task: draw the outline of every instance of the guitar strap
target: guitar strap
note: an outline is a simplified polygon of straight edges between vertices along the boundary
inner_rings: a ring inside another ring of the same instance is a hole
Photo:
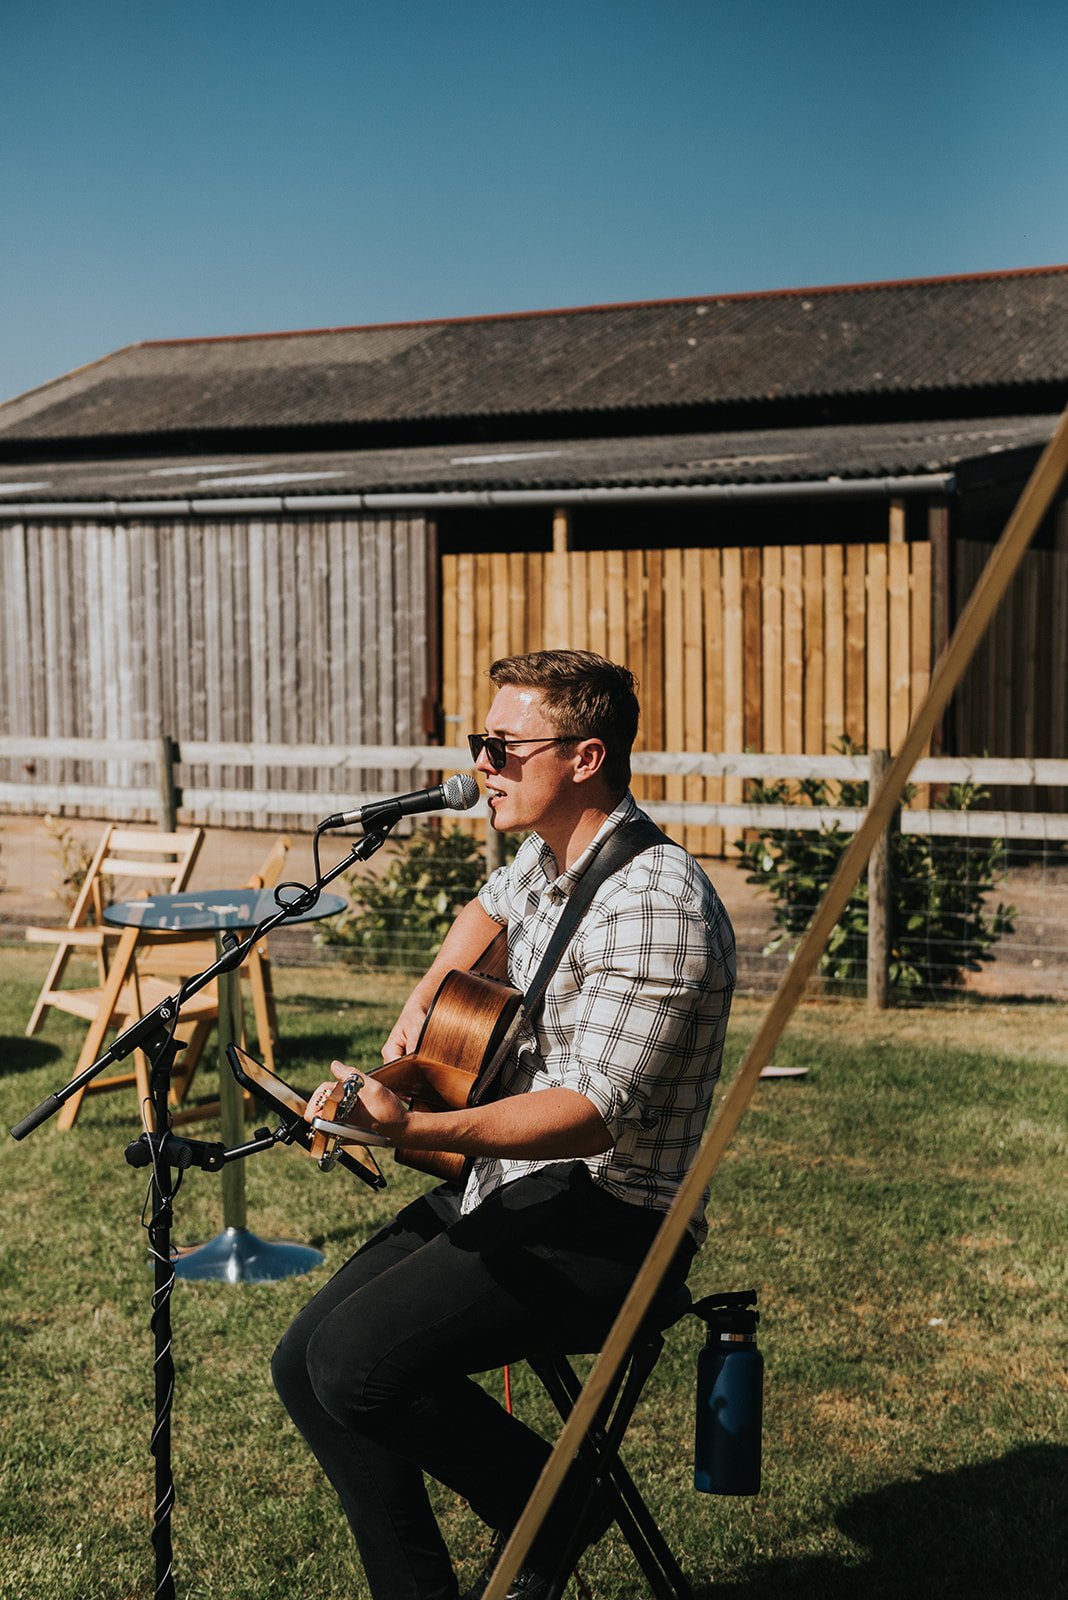
[[[635,856],[656,845],[671,842],[648,818],[639,817],[621,826],[602,847],[569,896],[549,943],[513,1021],[492,1058],[485,1066],[470,1094],[468,1104],[475,1105],[486,1100],[510,1051],[516,1033],[522,1022],[535,1019],[543,1003],[548,986],[581,920],[603,882]]]

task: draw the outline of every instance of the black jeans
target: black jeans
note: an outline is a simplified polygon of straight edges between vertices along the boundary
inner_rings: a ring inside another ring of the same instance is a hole
[[[539,1349],[593,1350],[601,1346],[662,1219],[609,1195],[593,1184],[582,1162],[554,1164],[502,1187],[465,1218],[459,1215],[460,1189],[444,1184],[408,1206],[348,1262],[295,1319],[274,1353],[273,1377],[280,1396],[331,1482],[349,1519],[374,1600],[455,1600],[458,1585],[425,1489],[423,1471],[459,1493],[490,1528],[509,1529],[518,1518],[551,1451],[548,1443],[498,1404],[469,1375],[501,1367]],[[567,1533],[568,1487],[566,1482],[530,1553],[535,1566],[550,1562]],[[687,1239],[668,1272],[665,1289],[683,1282],[694,1249]]]

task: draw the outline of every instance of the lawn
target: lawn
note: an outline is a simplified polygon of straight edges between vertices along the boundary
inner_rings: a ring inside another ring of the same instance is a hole
[[[1065,1484],[1064,1267],[1067,1007],[985,1005],[869,1016],[861,1006],[809,1004],[788,1031],[777,1060],[809,1068],[805,1079],[764,1081],[712,1186],[709,1241],[690,1280],[696,1292],[759,1285],[766,1366],[764,1488],[757,1499],[712,1499],[690,1487],[696,1323],[676,1329],[629,1434],[627,1457],[699,1593],[731,1598],[895,1596],[914,1590],[973,1599],[1064,1593]],[[22,1143],[0,1139],[3,1212],[0,1227],[0,1594],[13,1600],[126,1600],[152,1594],[150,1277],[140,1219],[146,1175],[125,1165],[121,1150],[137,1130],[132,1091],[89,1099],[72,1134],[47,1124]],[[266,1285],[178,1284],[172,1304],[176,1358],[174,1547],[179,1600],[366,1596],[340,1512],[272,1393],[267,1365],[276,1338],[325,1272],[313,1276]],[[260,1235],[319,1243],[331,1269],[425,1180],[388,1165],[389,1189],[376,1196],[340,1171],[323,1176],[301,1152],[278,1150],[249,1162],[249,1225]],[[331,1054],[369,1060],[401,995],[395,980],[318,967],[277,971],[288,1074],[308,1084]],[[0,1108],[5,1129],[72,1075],[79,1028],[70,1018],[53,1018],[33,1042],[21,1037],[45,959],[23,949],[0,951]],[[185,1178],[176,1205],[178,1241],[208,1239],[222,1224],[218,1177],[194,1171]],[[582,1563],[597,1600],[618,1600],[644,1592],[625,1545],[613,1531]],[[476,1570],[486,1540],[465,1509],[444,1492],[437,1504],[463,1576]],[[752,1001],[738,1004],[727,1070],[733,1070],[762,1010]],[[512,1384],[517,1409],[535,1425],[553,1426],[522,1372]]]

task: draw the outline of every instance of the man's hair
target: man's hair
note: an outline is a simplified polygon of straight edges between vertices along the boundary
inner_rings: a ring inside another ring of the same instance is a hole
[[[579,650],[545,650],[495,660],[488,671],[495,688],[508,686],[540,690],[545,712],[561,737],[576,739],[596,737],[603,741],[607,754],[602,773],[610,786],[622,793],[630,782],[630,754],[639,721],[636,678],[628,669],[591,652]]]

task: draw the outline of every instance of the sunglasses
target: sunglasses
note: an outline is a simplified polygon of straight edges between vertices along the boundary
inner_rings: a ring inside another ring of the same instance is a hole
[[[470,733],[467,737],[473,763],[477,761],[484,750],[493,769],[497,772],[502,771],[506,765],[508,748],[524,744],[556,745],[576,742],[578,736],[568,737],[520,739],[508,739],[498,736]]]

